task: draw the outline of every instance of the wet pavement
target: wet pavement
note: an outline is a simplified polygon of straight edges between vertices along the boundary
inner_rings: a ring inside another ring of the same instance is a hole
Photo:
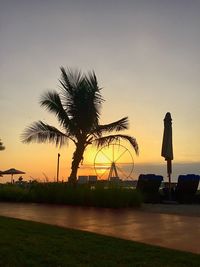
[[[121,238],[160,246],[175,249],[192,252],[200,254],[200,217],[196,216],[186,216],[171,214],[164,214],[132,209],[109,209],[86,207],[80,207],[40,204],[5,203],[0,203],[0,215],[4,216],[17,218],[51,224],[69,228],[78,229]]]

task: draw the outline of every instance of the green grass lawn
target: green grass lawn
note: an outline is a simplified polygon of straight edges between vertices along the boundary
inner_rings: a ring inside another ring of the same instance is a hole
[[[183,266],[191,267],[196,266],[200,267],[200,255],[176,251],[124,240],[75,230],[65,229],[58,227],[15,219],[0,217],[0,266],[5,267],[27,267],[35,266],[60,267],[65,266],[69,267],[74,266],[149,266],[155,267],[170,266],[176,267]]]

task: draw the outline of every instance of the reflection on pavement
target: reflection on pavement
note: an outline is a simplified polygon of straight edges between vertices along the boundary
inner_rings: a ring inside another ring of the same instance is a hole
[[[200,248],[199,244],[200,236],[200,217],[178,216],[180,215],[164,214],[154,213],[131,209],[110,209],[86,207],[78,207],[62,205],[32,204],[12,203],[0,203],[0,215],[5,216],[41,222],[60,226],[70,228],[84,230],[97,233],[146,243],[176,249],[198,253],[200,254]]]

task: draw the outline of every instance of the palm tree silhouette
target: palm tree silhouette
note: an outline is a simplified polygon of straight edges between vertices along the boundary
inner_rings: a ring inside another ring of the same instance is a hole
[[[1,141],[1,138],[0,140],[0,151],[5,149],[5,147]]]
[[[60,93],[59,95],[56,91],[49,91],[43,95],[40,101],[41,105],[56,116],[62,129],[62,131],[41,121],[35,122],[25,129],[22,135],[22,142],[28,143],[33,142],[43,143],[45,142],[54,143],[60,147],[67,144],[70,139],[75,145],[75,151],[72,158],[71,171],[68,181],[75,184],[77,180],[77,173],[80,163],[83,159],[83,155],[85,150],[88,145],[93,144],[98,147],[109,144],[114,141],[119,141],[123,139],[129,142],[138,155],[138,145],[135,138],[127,135],[119,134],[109,134],[114,131],[118,132],[128,128],[128,116],[116,121],[102,126],[99,122],[101,104],[104,100],[101,94],[101,90],[98,86],[96,76],[94,72],[89,72],[87,75],[83,74],[79,71],[74,71],[70,69],[66,70],[61,66]]]

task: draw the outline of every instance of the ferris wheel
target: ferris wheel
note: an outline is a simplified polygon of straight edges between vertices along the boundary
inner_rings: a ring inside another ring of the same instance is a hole
[[[133,171],[134,167],[134,162],[133,157],[131,153],[125,146],[118,144],[110,144],[112,145],[105,146],[98,150],[95,157],[94,162],[94,167],[96,174],[99,179],[106,180],[112,180],[119,179],[124,180],[131,179],[131,175]]]

